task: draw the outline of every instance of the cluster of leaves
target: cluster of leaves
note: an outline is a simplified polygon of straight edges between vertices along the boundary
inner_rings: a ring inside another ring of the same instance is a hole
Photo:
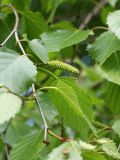
[[[81,30],[79,26],[83,21],[88,13],[92,14],[93,4],[96,5],[93,0],[60,0],[2,0],[0,4],[5,5],[11,3],[16,9],[19,15],[19,34],[20,40],[25,50],[26,54],[21,53],[21,51],[13,36],[5,43],[6,38],[14,26],[15,21],[14,14],[10,9],[2,8],[0,15],[0,42],[5,45],[0,47],[0,160],[63,160],[105,160],[120,159],[119,147],[120,137],[120,79],[119,81],[120,73],[120,11],[118,7],[120,2],[116,0],[108,0],[103,7],[98,15],[92,19],[87,27],[93,29],[85,29]],[[44,117],[49,127],[47,137],[49,144],[43,143],[44,137]],[[44,115],[40,114],[38,108],[42,110]],[[36,89],[34,94],[33,83]],[[97,5],[102,2],[97,0]],[[34,100],[37,96],[37,101]]]

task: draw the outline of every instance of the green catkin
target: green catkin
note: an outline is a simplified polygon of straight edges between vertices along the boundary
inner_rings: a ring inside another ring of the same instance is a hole
[[[63,62],[59,61],[49,61],[48,64],[50,67],[62,70],[75,74],[79,75],[77,74],[79,74],[79,70],[72,66]]]

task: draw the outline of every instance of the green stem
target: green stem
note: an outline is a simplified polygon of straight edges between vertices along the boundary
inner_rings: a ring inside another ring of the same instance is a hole
[[[103,128],[101,129],[106,128],[110,128],[112,127],[108,126],[107,125],[97,121],[92,120],[94,121],[92,121],[94,125],[98,128]]]
[[[102,29],[103,30],[108,30],[108,28],[106,27],[101,26],[97,26],[97,27],[92,28],[92,30]]]
[[[58,80],[59,78],[54,74],[48,70],[44,68],[41,67],[37,68],[44,72],[46,72],[51,75],[56,79]]]

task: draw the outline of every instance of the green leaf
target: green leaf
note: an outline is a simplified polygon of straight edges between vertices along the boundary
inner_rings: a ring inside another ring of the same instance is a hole
[[[48,122],[51,122],[49,123],[53,124],[53,119],[54,121],[56,116],[57,118],[58,114],[58,113],[49,96],[47,93],[44,93],[40,92],[38,96],[39,98],[40,103],[45,116],[47,118]]]
[[[83,152],[82,155],[84,159],[85,160],[106,160],[106,158],[102,155],[98,154],[100,153],[94,152]]]
[[[6,131],[5,138],[5,142],[11,146],[12,147],[16,142],[20,141],[30,133],[32,133],[32,131],[34,132],[33,128],[34,130],[34,128],[29,126],[24,122],[18,121],[15,119],[13,120],[12,120],[8,127]]]
[[[24,31],[23,32],[23,33],[27,33],[29,39],[32,39],[37,37],[43,32],[44,32],[48,31],[48,27],[45,20],[40,12],[33,12],[27,9],[28,10],[26,10],[23,12],[22,13],[23,17],[22,22],[21,26],[22,24],[21,29],[22,27]]]
[[[109,14],[107,18],[107,23],[111,31],[115,33],[115,34],[120,40],[120,18],[119,20],[120,14],[120,10],[116,10],[118,11],[115,11]]]
[[[120,153],[119,153],[116,145],[112,140],[105,138],[101,139],[96,141],[100,144],[101,144],[101,147],[104,152],[108,155],[116,159],[120,159]]]
[[[30,1],[32,0],[20,0],[22,1],[16,0],[2,0],[2,4],[7,4],[11,3],[16,9],[20,10],[24,10],[24,9],[29,7],[30,5]]]
[[[118,0],[108,0],[108,1],[112,7],[116,7],[115,6]]]
[[[120,120],[117,120],[113,125],[112,127],[115,132],[120,136]]]
[[[94,148],[96,147],[90,144],[87,144],[87,143],[80,140],[81,141],[73,141],[67,142],[61,145],[54,149],[53,150],[48,156],[48,159],[51,160],[64,160],[62,159],[71,160],[83,160],[82,156],[82,152],[83,154],[88,152],[89,154],[89,149],[92,153],[92,150],[96,149]],[[98,160],[100,159],[96,159],[94,160]],[[101,157],[103,156],[98,156]],[[103,160],[105,160],[104,158]]]
[[[59,29],[68,30],[72,30],[73,31],[77,29],[73,26],[73,25],[71,21],[60,21],[60,22],[52,24],[51,27],[51,28],[55,30]]]
[[[0,134],[2,134],[6,129],[9,122],[5,122],[4,124],[0,124]]]
[[[118,116],[120,113],[120,86],[116,84],[110,82],[106,82],[108,83],[105,83],[105,88],[104,86],[105,90],[104,97],[105,97],[105,101],[107,105],[113,113],[117,114]]]
[[[0,93],[0,124],[2,124],[6,121],[8,121],[18,113],[21,107],[22,103],[20,99],[16,96],[12,94],[8,93]]]
[[[62,81],[71,87],[72,87],[72,88],[74,91],[77,97],[78,102],[81,109],[89,120],[91,121],[93,117],[93,113],[92,102],[91,98],[89,96],[79,84],[78,85],[77,79],[76,79],[72,77],[65,77],[60,79],[62,80]]]
[[[96,146],[89,144],[81,140],[79,142],[81,149],[87,150],[91,150],[91,151],[95,149],[96,147]]]
[[[48,1],[49,9],[51,8],[51,12],[49,17],[48,20],[49,23],[53,23],[54,18],[55,14],[56,11],[59,6],[64,0],[56,0],[58,1],[51,0],[53,1]]]
[[[118,39],[115,35],[115,34],[109,31],[102,33],[96,40],[89,48],[90,55],[98,62],[101,64],[103,64],[106,60],[106,59],[112,55],[112,53],[113,53],[118,50],[120,50],[120,40],[118,40]]]
[[[23,55],[19,55],[15,52],[6,48],[0,48],[0,83],[7,87],[12,91],[16,93],[21,93],[26,92],[26,91],[31,85],[35,79],[36,73],[36,68],[33,64],[27,57]]]
[[[57,30],[57,31],[50,33],[43,33],[41,36],[41,38],[43,42],[47,48],[49,52],[52,52],[59,51],[63,48],[76,44],[86,39],[88,39],[86,38],[90,35],[94,35],[93,34],[91,30],[82,30],[84,31],[78,30],[74,31],[64,30]]]
[[[82,160],[80,149],[78,143],[75,141],[70,141],[72,142],[67,142],[61,145],[56,148],[48,155],[48,159],[51,160],[64,160],[62,159],[71,160]]]
[[[107,80],[120,85],[120,53],[116,52],[118,53],[115,53],[107,59],[103,65],[98,67],[99,71],[103,77],[107,79]]]
[[[90,118],[91,120],[92,115],[91,106],[91,102],[88,96],[88,95],[85,94],[82,89],[79,88],[79,85],[76,84],[69,79],[70,80],[68,81],[67,79],[67,83],[62,80],[57,80],[54,84],[53,83],[54,87],[51,87],[51,89],[49,93],[53,102],[57,108],[58,112],[64,117],[64,122],[65,120],[66,124],[75,129],[81,130],[82,128],[82,134],[84,134],[86,135],[89,126],[94,133],[95,135],[95,129],[91,123]],[[69,84],[69,82],[73,82]],[[71,120],[72,118],[72,122]]]
[[[41,133],[37,133],[39,132],[35,133],[31,135],[24,137],[24,139],[23,139],[19,142],[15,144],[10,152],[9,159],[10,160],[37,160],[38,156],[39,158],[39,153],[40,153],[44,146],[42,138],[44,138],[41,135]]]
[[[34,53],[43,63],[47,63],[49,60],[47,49],[45,47],[41,42],[39,39],[34,39],[30,41],[28,41],[30,47]]]

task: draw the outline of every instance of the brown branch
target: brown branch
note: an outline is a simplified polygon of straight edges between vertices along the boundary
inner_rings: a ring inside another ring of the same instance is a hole
[[[88,24],[90,22],[92,18],[93,17],[97,15],[101,9],[101,8],[105,6],[108,2],[107,0],[101,0],[93,9],[90,13],[88,13],[84,20],[84,21],[79,27],[80,29],[84,29]]]
[[[73,139],[61,137],[57,135],[50,130],[48,128],[48,133],[52,136],[56,138],[62,142],[68,142],[73,140]]]

